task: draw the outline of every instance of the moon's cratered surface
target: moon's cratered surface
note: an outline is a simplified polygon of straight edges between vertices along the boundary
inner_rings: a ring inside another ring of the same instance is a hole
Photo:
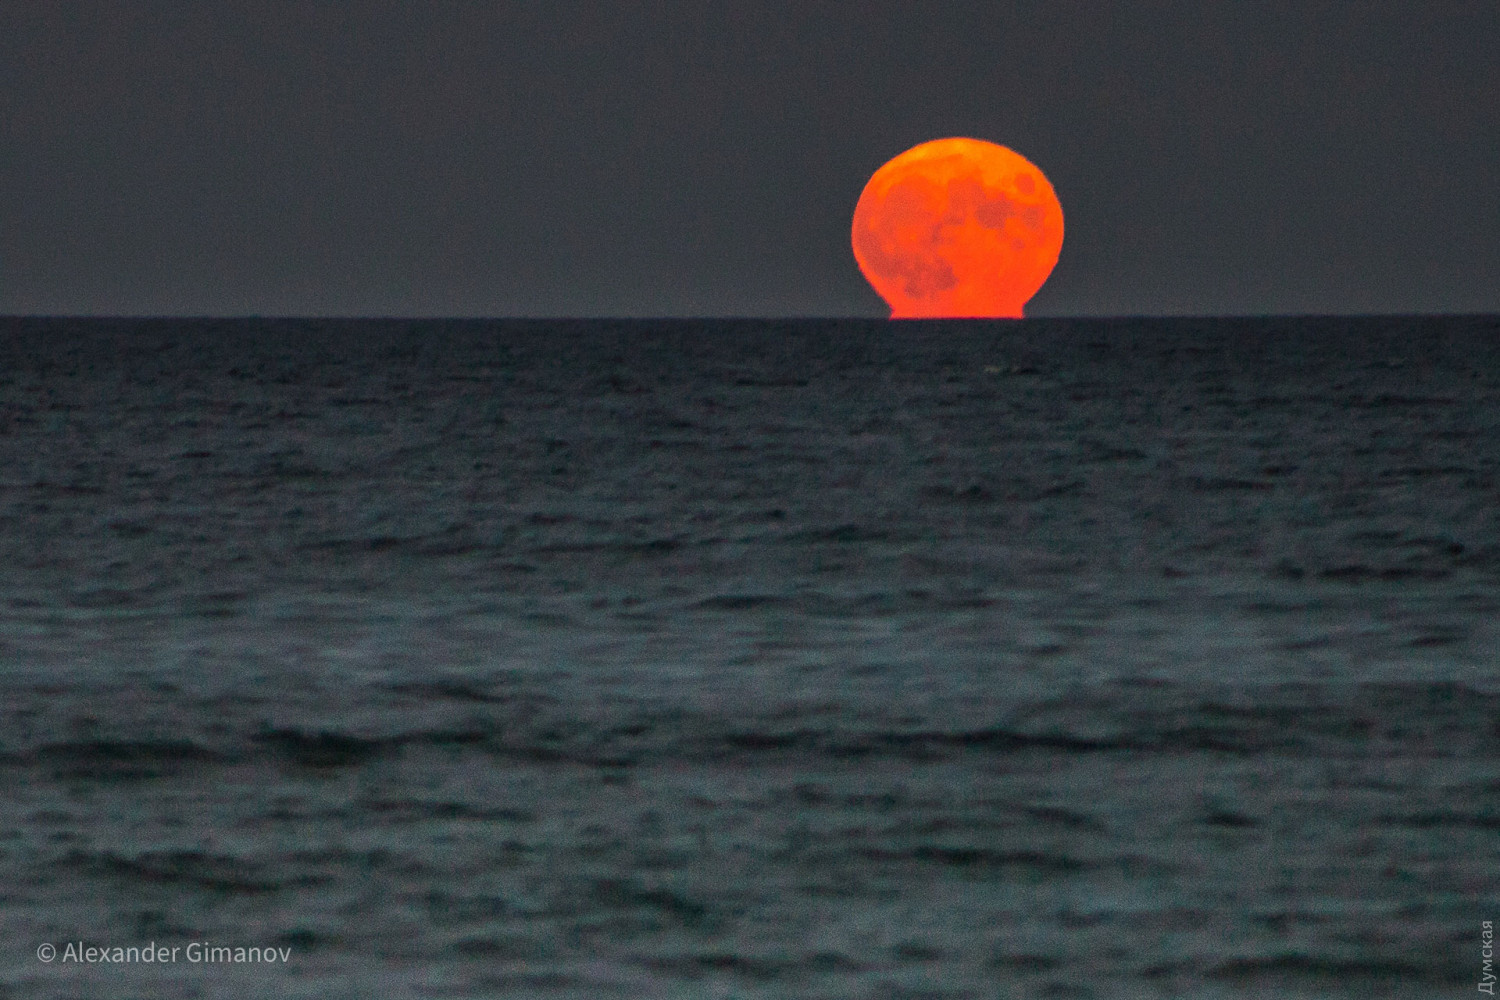
[[[859,268],[892,310],[892,318],[991,317],[1020,318],[1026,302],[1042,287],[1057,262],[1063,239],[1063,213],[1053,188],[1043,172],[1023,156],[1001,145],[970,138],[945,138],[915,146],[878,168],[865,187],[854,212],[852,242]]]

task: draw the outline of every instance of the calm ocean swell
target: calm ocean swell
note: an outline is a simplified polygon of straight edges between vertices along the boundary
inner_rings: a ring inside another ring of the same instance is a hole
[[[1478,980],[1478,923],[1500,911],[1494,854],[1500,769],[1500,535],[1493,511],[1500,451],[1500,322],[1475,318],[967,322],[0,321],[0,831],[0,996],[810,996],[1428,997]],[[40,963],[40,943],[172,944],[291,947],[279,965]]]

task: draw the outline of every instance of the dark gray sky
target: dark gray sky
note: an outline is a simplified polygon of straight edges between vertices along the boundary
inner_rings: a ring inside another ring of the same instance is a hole
[[[863,282],[848,247],[851,212],[865,180],[884,160],[925,139],[964,134],[1013,146],[1049,174],[1065,209],[1068,233],[1059,265],[1028,314],[1500,311],[1500,4],[1493,0],[1120,0],[911,0],[613,0],[544,2],[0,0],[0,313],[475,315],[885,315],[884,305]]]

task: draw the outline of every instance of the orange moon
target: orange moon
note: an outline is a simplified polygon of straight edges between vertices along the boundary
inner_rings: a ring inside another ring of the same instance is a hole
[[[969,138],[944,138],[915,146],[881,166],[868,181],[854,210],[852,241],[855,258],[866,279],[890,306],[893,318],[985,317],[1021,318],[1025,303],[1042,287],[1056,264],[1063,241],[1063,213],[1051,183],[1037,166],[1005,146]]]

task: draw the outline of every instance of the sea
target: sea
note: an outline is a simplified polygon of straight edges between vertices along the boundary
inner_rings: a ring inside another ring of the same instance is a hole
[[[1495,982],[1487,936],[1500,915],[1500,317],[1412,316],[935,321],[0,318],[0,998],[343,998],[1279,998],[1460,996]]]

